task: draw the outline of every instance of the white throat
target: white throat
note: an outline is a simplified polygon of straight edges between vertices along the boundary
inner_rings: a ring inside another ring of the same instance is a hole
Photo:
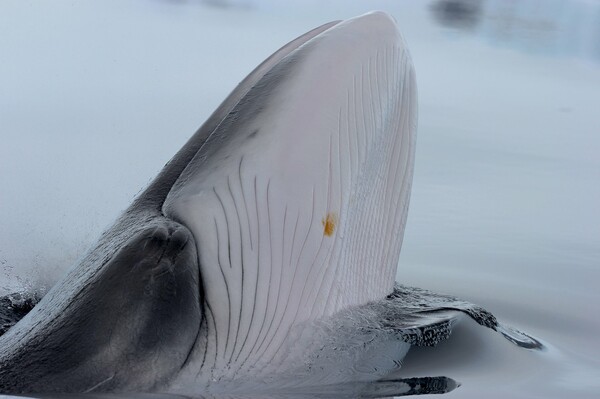
[[[166,215],[186,225],[196,240],[205,297],[207,338],[204,359],[223,375],[250,373],[277,356],[294,327],[308,321],[331,315],[342,309],[382,298],[392,292],[406,218],[413,170],[417,118],[415,77],[409,55],[394,22],[384,13],[371,13],[338,24],[315,37],[288,55],[260,80],[215,131],[181,176],[166,200],[163,210]]]

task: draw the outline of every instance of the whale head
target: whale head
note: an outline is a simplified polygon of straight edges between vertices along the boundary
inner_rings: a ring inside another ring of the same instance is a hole
[[[183,378],[230,379],[273,372],[284,360],[293,338],[303,326],[349,308],[380,299],[392,292],[407,214],[413,170],[417,119],[417,100],[414,70],[406,46],[393,20],[387,14],[376,12],[343,21],[326,24],[287,44],[258,66],[229,96],[99,242],[27,316],[0,339],[0,392],[119,391],[159,389]]]

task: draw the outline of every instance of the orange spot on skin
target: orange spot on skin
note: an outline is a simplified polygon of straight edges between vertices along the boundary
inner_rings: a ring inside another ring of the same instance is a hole
[[[332,236],[335,230],[338,221],[337,219],[337,215],[334,213],[328,213],[325,218],[322,219],[322,223],[324,227],[324,235],[328,236]]]

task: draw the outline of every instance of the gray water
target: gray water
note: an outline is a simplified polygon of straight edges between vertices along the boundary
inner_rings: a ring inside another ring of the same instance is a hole
[[[412,200],[397,278],[398,282],[456,296],[490,309],[498,318],[542,340],[546,351],[526,351],[466,320],[457,326],[450,340],[435,347],[412,349],[395,379],[443,375],[461,383],[447,397],[597,397],[600,386],[599,304],[600,258],[600,114],[600,3],[596,1],[467,1],[463,8],[436,2],[382,1],[287,2],[240,0],[222,2],[141,0],[129,1],[31,3],[9,0],[0,4],[0,190],[0,294],[22,290],[36,291],[51,286],[130,202],[246,73],[282,44],[325,21],[350,17],[377,8],[395,16],[412,52],[419,88],[419,130]]]

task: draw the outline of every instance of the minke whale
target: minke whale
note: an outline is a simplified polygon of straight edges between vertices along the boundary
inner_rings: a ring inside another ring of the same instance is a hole
[[[465,314],[523,346],[536,347],[535,339],[503,326],[487,311],[460,300],[394,284],[408,208],[414,163],[417,125],[417,92],[415,72],[407,47],[392,18],[379,11],[343,21],[331,22],[306,33],[275,52],[243,80],[88,253],[21,319],[0,336],[0,393],[123,392],[189,392],[191,387],[243,386],[254,380],[288,387],[351,381],[377,380],[398,367],[411,345],[432,345],[448,336],[453,324]]]

